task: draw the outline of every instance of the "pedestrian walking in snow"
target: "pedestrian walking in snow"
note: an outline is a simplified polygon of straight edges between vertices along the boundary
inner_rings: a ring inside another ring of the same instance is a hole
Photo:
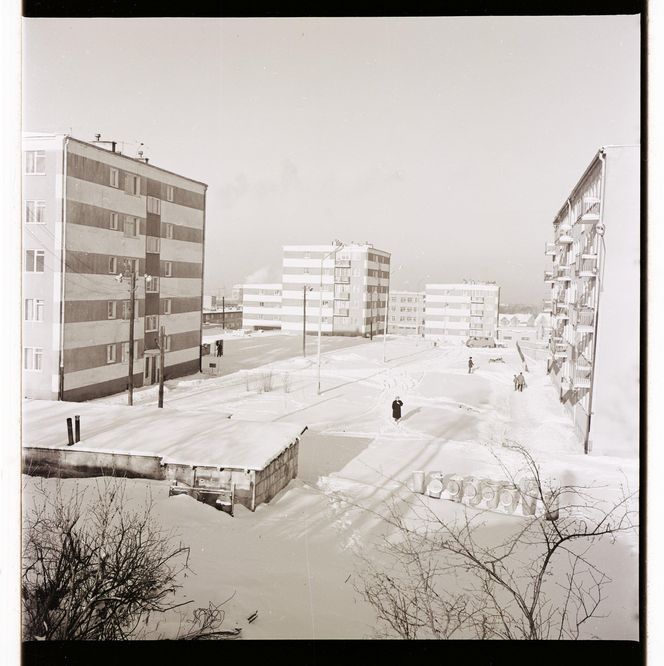
[[[521,393],[522,392],[525,385],[525,378],[521,372],[520,372],[518,376],[517,377],[517,383],[518,389]]]
[[[514,385],[514,390],[517,391],[518,389],[518,379],[517,375],[514,375],[513,379]]]
[[[474,364],[472,358],[473,357],[469,357],[468,364],[468,372],[469,374],[472,373],[472,368],[473,370]]]
[[[216,356],[219,357],[222,355],[221,348],[221,344],[222,346],[221,340],[216,340]]]
[[[392,416],[397,424],[401,417],[401,407],[403,406],[403,402],[400,399],[398,395],[392,403]]]

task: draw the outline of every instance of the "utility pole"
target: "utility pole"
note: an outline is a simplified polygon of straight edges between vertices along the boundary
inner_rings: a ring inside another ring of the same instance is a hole
[[[374,340],[373,339],[373,332],[374,312],[374,305],[375,287],[370,293],[370,341]]]
[[[128,405],[133,406],[133,383],[134,379],[133,375],[134,361],[134,333],[135,303],[136,275],[132,269],[130,277],[130,291],[129,314],[130,323],[129,336],[129,348],[128,371]]]
[[[303,287],[303,333],[302,346],[303,358],[306,358],[306,305],[307,287],[306,283]]]
[[[222,329],[226,330],[225,329],[225,296],[222,296]]]
[[[159,359],[160,363],[159,382],[158,405],[159,408],[163,408],[164,384],[164,364],[165,344],[164,326],[161,326],[159,336]]]

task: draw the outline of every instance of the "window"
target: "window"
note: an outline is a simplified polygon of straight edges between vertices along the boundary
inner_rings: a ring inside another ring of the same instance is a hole
[[[119,188],[119,170],[115,168],[110,168],[110,186],[115,188]]]
[[[108,319],[115,319],[116,317],[117,309],[117,305],[116,301],[108,301],[107,304],[107,311]]]
[[[140,262],[138,258],[134,258],[132,259],[128,259],[128,263],[131,270],[137,275],[139,274],[140,264]]]
[[[39,322],[43,321],[43,315],[44,301],[41,299],[25,299],[25,321]]]
[[[148,293],[154,293],[159,292],[159,277],[153,276],[149,276],[146,279],[146,284],[145,291]]]
[[[167,223],[168,224],[164,224],[164,234],[165,238],[172,239],[173,237],[173,224]]]
[[[124,225],[124,235],[128,237],[137,237],[139,225],[139,221],[138,218],[127,216],[126,215]]]
[[[164,299],[163,302],[163,314],[167,315],[171,314],[171,310],[172,304],[170,297],[169,299]]]
[[[107,361],[106,359],[107,364],[116,362],[116,344],[109,344],[106,348],[106,352]]]
[[[165,335],[164,338],[164,351],[168,353],[171,349],[171,336],[169,335]]]
[[[172,202],[174,201],[174,187],[170,185],[166,185],[166,197],[167,201]]]
[[[303,273],[305,274],[309,274],[309,272],[310,272],[308,267],[304,267],[303,269]]]
[[[109,274],[117,274],[117,258],[115,257],[109,257],[109,266],[108,270]]]
[[[25,173],[31,175],[45,175],[45,151],[40,150],[38,151],[26,151]]]
[[[33,371],[41,371],[42,367],[43,349],[35,347],[26,347],[24,350],[24,370]]]
[[[33,272],[44,273],[44,264],[45,254],[44,250],[26,250],[26,272]]]
[[[121,363],[128,363],[129,357],[129,348],[130,350],[129,342],[124,342],[122,343],[121,354]]]
[[[147,315],[145,318],[145,332],[156,331],[158,326],[158,319],[157,315]]]
[[[166,277],[171,277],[172,275],[172,262],[170,261],[166,261],[164,267],[164,272]]]
[[[130,174],[126,174],[125,179],[125,193],[133,195],[140,195],[140,178],[136,175]]]
[[[147,196],[147,212],[155,214],[160,214],[160,201],[157,197]]]
[[[112,212],[110,215],[109,224],[109,228],[112,230],[118,230],[119,228],[119,217],[118,213]]]
[[[27,200],[25,203],[25,222],[29,224],[45,224],[45,201],[37,200]]]
[[[121,311],[122,319],[124,320],[128,320],[130,316],[130,303],[128,300],[122,302],[122,307]]]
[[[146,251],[152,253],[159,253],[160,249],[160,238],[152,236],[147,236],[147,242]]]

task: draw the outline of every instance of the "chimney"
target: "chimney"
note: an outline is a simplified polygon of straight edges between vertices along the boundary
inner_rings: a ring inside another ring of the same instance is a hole
[[[98,147],[102,148],[111,152],[116,152],[116,148],[117,142],[115,141],[104,140],[103,142],[101,139],[101,133],[95,134],[95,140],[91,143],[98,145]]]

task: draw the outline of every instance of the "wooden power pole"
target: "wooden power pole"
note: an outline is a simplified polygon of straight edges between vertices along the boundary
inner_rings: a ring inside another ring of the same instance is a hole
[[[306,283],[303,287],[303,337],[302,344],[303,358],[306,358],[306,303],[307,287]]]
[[[164,383],[164,366],[165,344],[164,326],[161,326],[159,336],[159,369],[160,367],[159,376],[159,388],[158,407],[163,409]]]
[[[128,405],[133,406],[134,358],[134,332],[135,304],[136,274],[132,269],[130,279],[130,291],[129,314],[130,323],[129,336],[129,344],[128,375]]]

